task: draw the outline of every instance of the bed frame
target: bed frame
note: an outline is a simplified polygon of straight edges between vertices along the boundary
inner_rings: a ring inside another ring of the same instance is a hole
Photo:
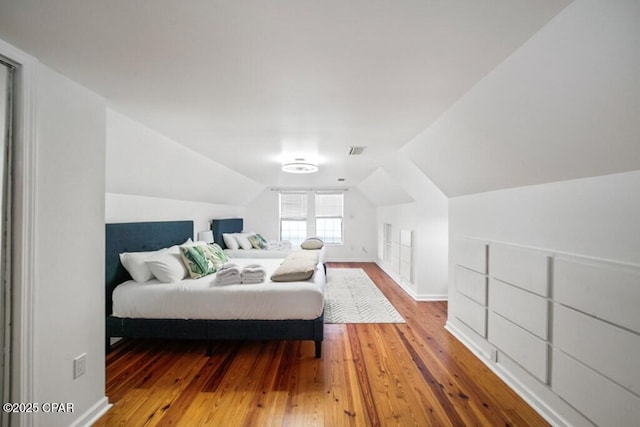
[[[194,221],[172,221],[168,222],[149,222],[106,224],[106,249],[105,253],[106,269],[106,351],[110,350],[112,337],[208,340],[208,355],[211,355],[211,340],[313,340],[315,344],[315,357],[320,358],[324,327],[324,313],[312,320],[253,320],[147,319],[120,318],[112,316],[112,293],[116,286],[132,278],[120,263],[119,254],[123,252],[151,251],[183,243],[189,238],[193,237]]]
[[[243,218],[228,218],[226,219],[213,219],[211,222],[211,229],[213,233],[215,242],[220,245],[222,249],[228,249],[224,241],[222,234],[225,233],[241,233],[243,230]]]

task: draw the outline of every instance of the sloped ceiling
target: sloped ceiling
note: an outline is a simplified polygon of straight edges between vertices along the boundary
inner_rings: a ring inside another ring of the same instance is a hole
[[[105,189],[107,193],[134,195],[189,201],[234,205],[244,205],[255,197],[264,187],[243,175],[173,141],[108,108],[107,116],[106,166]]]
[[[400,186],[396,180],[391,177],[388,173],[381,168],[378,168],[360,183],[356,188],[360,191],[376,206],[393,205],[408,203],[416,201]]]
[[[575,1],[545,27],[462,97],[431,126],[405,146],[402,153],[412,160],[450,197],[499,189],[636,170],[640,168],[640,1]]]
[[[298,0],[178,1],[4,0],[0,2],[0,38],[37,57],[40,61],[105,97],[110,107],[175,141],[263,185],[290,186],[335,186],[337,178],[346,178],[345,184],[353,187],[379,167],[393,153],[425,129],[466,92],[568,4],[569,0],[399,1],[343,0],[303,1]],[[279,172],[281,161],[300,156],[319,162],[321,172],[304,178]],[[429,175],[433,171],[447,188],[451,178],[428,162],[422,165]],[[346,154],[350,144],[369,147],[360,158],[348,158]]]

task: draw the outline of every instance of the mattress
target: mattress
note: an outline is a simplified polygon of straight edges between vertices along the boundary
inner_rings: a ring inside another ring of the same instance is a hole
[[[215,284],[215,274],[198,279],[186,279],[177,283],[164,283],[154,280],[143,283],[128,281],[117,286],[113,293],[113,316],[124,318],[168,319],[245,320],[285,320],[292,319],[311,320],[317,318],[323,312],[326,281],[324,270],[320,262],[310,280],[299,282],[271,282],[269,278],[272,272],[280,265],[281,259],[247,259],[234,260],[240,267],[256,263],[263,265],[267,271],[267,282],[256,284],[238,284],[222,286]]]
[[[225,253],[231,258],[247,258],[264,259],[275,258],[282,259],[287,257],[291,252],[302,250],[298,247],[297,249],[282,250],[252,249],[244,250],[246,249],[224,249]],[[319,254],[319,261],[322,265],[326,262],[325,247],[318,250]]]

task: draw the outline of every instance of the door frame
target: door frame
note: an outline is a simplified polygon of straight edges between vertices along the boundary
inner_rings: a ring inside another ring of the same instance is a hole
[[[15,402],[34,402],[34,286],[36,279],[35,274],[36,196],[37,156],[36,141],[36,80],[38,63],[36,59],[0,39],[0,54],[17,65],[14,75],[13,146],[13,198],[12,275],[13,288],[11,362],[11,399]],[[30,427],[34,424],[33,414],[12,414],[11,424]]]

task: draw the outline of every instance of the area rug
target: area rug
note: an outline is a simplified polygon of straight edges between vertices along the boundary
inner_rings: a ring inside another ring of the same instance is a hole
[[[405,323],[405,321],[393,306],[362,269],[358,268],[329,268],[327,272],[327,287],[325,295],[325,302],[324,323]]]

